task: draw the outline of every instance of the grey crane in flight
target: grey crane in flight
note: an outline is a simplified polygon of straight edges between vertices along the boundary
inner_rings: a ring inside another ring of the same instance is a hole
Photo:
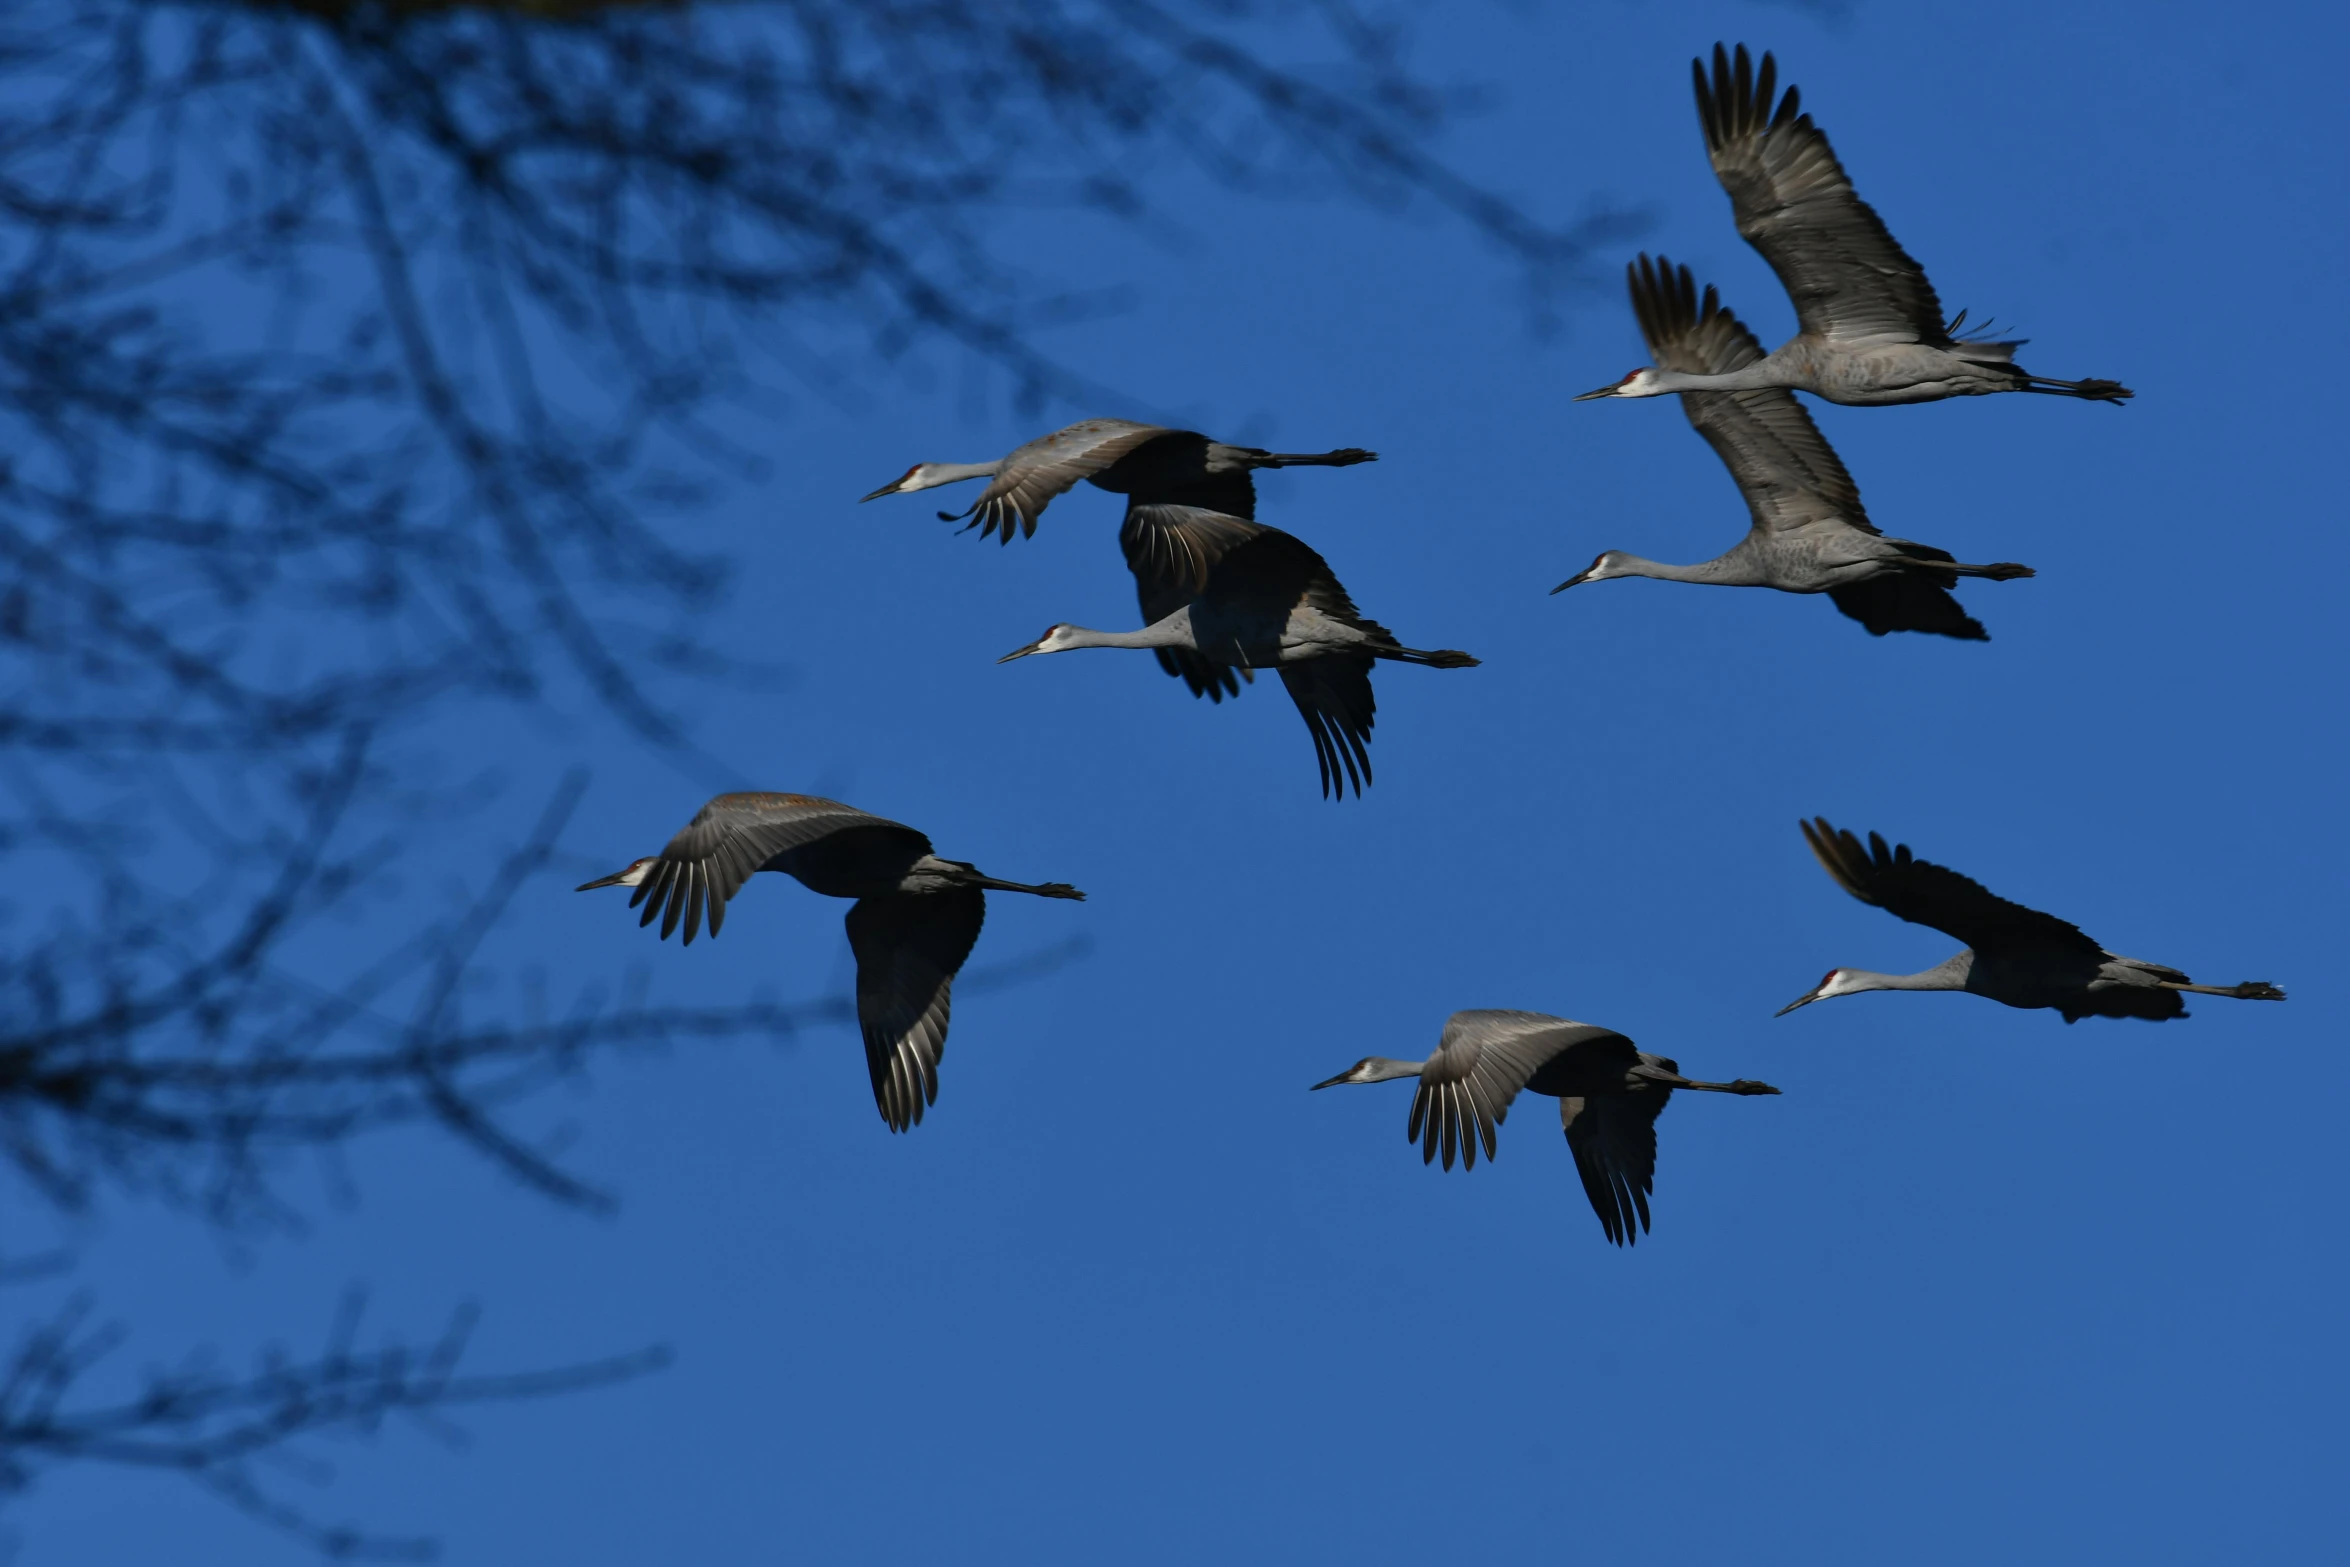
[[[1361,615],[1321,555],[1291,535],[1240,518],[1218,520],[1228,536],[1196,597],[1142,630],[1114,633],[1056,623],[1037,641],[1005,655],[999,662],[1081,648],[1186,649],[1213,664],[1249,668],[1277,668],[1313,739],[1325,797],[1344,798],[1349,783],[1358,796],[1372,775],[1367,746],[1376,713],[1369,672],[1380,659],[1444,668],[1472,667],[1481,661],[1457,650],[1425,651],[1402,646],[1387,628]]]
[[[2196,984],[2175,968],[2109,953],[2069,921],[1999,898],[1960,873],[1913,856],[1907,844],[1891,848],[1873,831],[1865,848],[1856,835],[1819,819],[1801,824],[1805,840],[1829,875],[1852,896],[1907,921],[1930,926],[1966,943],[1968,948],[1930,969],[1906,976],[1845,968],[1831,970],[1817,987],[1780,1010],[1781,1015],[1822,999],[1876,990],[1959,991],[1987,997],[2012,1007],[2055,1009],[2070,1023],[2089,1016],[2160,1021],[2186,1016],[2182,993],[2282,1002],[2286,993],[2269,983],[2255,980],[2225,987]]]
[[[917,463],[897,480],[862,498],[867,501],[982,477],[992,481],[963,513],[939,512],[942,521],[971,519],[967,526],[1008,544],[1017,530],[1030,537],[1050,501],[1083,480],[1129,499],[1119,537],[1146,623],[1162,619],[1200,592],[1208,569],[1231,539],[1219,518],[1255,519],[1254,470],[1306,466],[1344,467],[1377,460],[1377,453],[1355,447],[1310,454],[1278,453],[1219,442],[1197,432],[1119,419],[1099,418],[1082,421],[1026,443],[993,463]],[[1193,694],[1219,702],[1251,677],[1245,668],[1218,665],[1181,648],[1159,648],[1157,661],[1168,674],[1182,677]]]
[[[635,889],[629,906],[643,905],[640,927],[659,919],[664,941],[683,923],[684,943],[692,943],[706,909],[711,937],[719,935],[728,902],[758,870],[783,872],[819,894],[856,900],[845,921],[857,967],[856,1002],[875,1101],[892,1132],[918,1125],[937,1093],[937,1072],[948,1027],[952,981],[973,948],[983,924],[988,889],[1082,901],[1084,894],[1063,883],[1024,884],[991,878],[969,864],[938,858],[924,833],[828,799],[788,793],[747,792],[722,794],[705,804],[659,855],[638,859],[620,872],[581,885],[580,892],[618,885]]]
[[[1869,521],[1854,482],[1803,406],[1783,387],[1681,394],[1685,415],[1728,468],[1747,503],[1753,525],[1739,544],[1713,560],[1687,565],[1666,564],[1610,549],[1553,593],[1587,582],[1631,576],[1828,595],[1838,609],[1876,635],[1905,630],[1986,641],[1985,629],[1962,609],[1949,590],[1961,576],[2005,580],[2036,575],[2030,567],[2010,562],[1983,565],[1959,564],[1947,551],[1884,535]],[[1707,286],[1701,301],[1690,269],[1642,254],[1627,270],[1634,311],[1657,365],[1677,371],[1721,375],[1763,359],[1760,343]]]
[[[1370,1056],[1313,1088],[1418,1078],[1406,1139],[1422,1145],[1424,1164],[1441,1158],[1449,1171],[1458,1151],[1466,1168],[1474,1169],[1480,1142],[1488,1161],[1497,1156],[1497,1131],[1517,1093],[1528,1091],[1559,1099],[1565,1134],[1586,1194],[1610,1242],[1625,1246],[1649,1229],[1656,1153],[1655,1123],[1675,1089],[1746,1095],[1777,1095],[1781,1090],[1758,1081],[1706,1082],[1683,1077],[1675,1061],[1637,1049],[1629,1038],[1607,1028],[1540,1013],[1506,1010],[1464,1010],[1448,1019],[1437,1051],[1423,1062]]]
[[[1966,313],[1949,320],[1921,266],[1902,250],[1876,212],[1859,198],[1824,134],[1800,110],[1797,88],[1777,97],[1775,60],[1766,52],[1758,74],[1744,45],[1732,57],[1716,44],[1710,82],[1702,60],[1693,62],[1698,108],[1712,165],[1731,202],[1737,228],[1778,274],[1797,312],[1799,333],[1775,351],[1735,370],[1696,373],[1662,365],[1634,370],[1621,381],[1578,398],[1645,397],[1692,390],[1732,391],[1775,386],[1807,391],[1834,403],[1865,405],[1900,404],[2003,392],[2034,392],[2118,404],[2134,394],[2111,379],[2068,381],[2034,375],[2012,362],[2021,342],[1958,338]]]

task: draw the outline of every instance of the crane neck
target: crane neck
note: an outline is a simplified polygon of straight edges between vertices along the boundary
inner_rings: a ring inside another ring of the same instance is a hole
[[[1058,650],[1081,648],[1192,648],[1194,644],[1187,611],[1178,612],[1139,630],[1121,632],[1103,631],[1075,626],[1065,626],[1057,636]]]
[[[1931,991],[1955,991],[1965,989],[1972,954],[1962,954],[1932,968],[1910,974],[1891,974],[1853,969],[1843,969],[1840,991],[1853,992],[1868,990]]]
[[[992,478],[1000,471],[1002,459],[979,463],[938,463],[925,465],[922,474],[923,488],[931,488],[975,478]]]
[[[1784,387],[1793,384],[1774,353],[1734,370],[1718,373],[1700,373],[1653,368],[1651,386],[1663,393],[1702,391],[1740,391]]]
[[[1742,586],[1768,585],[1758,565],[1737,549],[1711,560],[1690,564],[1677,564],[1660,562],[1618,551],[1610,551],[1604,577],[1632,576],[1679,582]]]
[[[1361,1074],[1355,1081],[1366,1083],[1418,1077],[1422,1072],[1426,1062],[1389,1058],[1373,1057],[1367,1059],[1358,1070]]]

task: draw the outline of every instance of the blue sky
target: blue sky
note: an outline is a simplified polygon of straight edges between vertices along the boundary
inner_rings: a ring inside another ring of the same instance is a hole
[[[1761,4],[1452,7],[1418,31],[1422,69],[1493,90],[1444,150],[1539,211],[1566,218],[1603,199],[1654,212],[1550,337],[1530,331],[1504,263],[1435,215],[1233,196],[1165,169],[1176,240],[1028,218],[1008,246],[1040,276],[1132,285],[1132,308],[1046,339],[1066,361],[1135,401],[1021,417],[936,348],[837,399],[791,386],[745,432],[774,466],[692,527],[740,564],[720,643],[797,671],[782,693],[683,692],[700,735],[762,787],[826,792],[911,823],[998,876],[1075,881],[1090,903],[995,900],[979,964],[1090,938],[1082,962],[959,1006],[936,1111],[908,1137],[884,1132],[845,1032],[606,1065],[530,1121],[625,1202],[609,1221],[555,1211],[433,1135],[382,1136],[352,1151],[355,1203],[235,1256],[180,1217],[122,1203],[92,1224],[81,1281],[140,1331],[127,1361],[315,1334],[354,1280],[387,1326],[484,1301],[479,1365],[544,1363],[660,1339],[676,1367],[616,1392],[469,1416],[461,1452],[398,1430],[342,1459],[319,1512],[442,1536],[451,1563],[1459,1561],[2058,1563],[2337,1560],[2349,1541],[2341,1488],[2343,772],[2339,432],[2342,18],[2329,6],[1858,4],[1841,18]],[[1995,640],[1872,639],[1820,600],[1632,581],[1545,596],[1604,547],[1691,561],[1728,547],[1746,523],[1729,480],[1674,407],[1567,402],[1646,359],[1615,277],[1641,244],[1689,262],[1771,344],[1792,330],[1785,295],[1731,227],[1690,108],[1686,61],[1720,37],[1768,48],[1941,296],[2028,336],[2035,371],[2125,380],[2127,410],[2027,397],[1818,413],[1884,530],[2041,574],[1962,593]],[[1479,670],[1381,669],[1376,787],[1340,808],[1318,799],[1308,738],[1276,686],[1213,709],[1126,653],[993,663],[1055,620],[1132,625],[1113,496],[1076,492],[1008,549],[953,534],[921,499],[853,504],[916,459],[979,460],[1082,414],[1144,412],[1283,448],[1375,447],[1377,466],[1266,476],[1260,515],[1321,548],[1363,607],[1413,645],[1474,650]],[[521,899],[495,956],[567,989],[637,966],[677,999],[815,995],[847,977],[840,905],[773,878],[751,887],[716,942],[663,946],[569,883],[657,849],[708,792],[581,707],[568,718],[455,717],[437,740],[496,776],[478,846],[518,837],[566,766],[595,766],[562,874]],[[1436,1173],[1403,1143],[1408,1088],[1305,1092],[1364,1053],[1420,1056],[1459,1007],[1549,1010],[1617,1027],[1701,1077],[1765,1077],[1781,1099],[1680,1098],[1662,1119],[1655,1232],[1630,1252],[1604,1244],[1544,1103],[1522,1105],[1492,1167]],[[2187,1023],[2075,1025],[1965,997],[1868,996],[1771,1017],[1830,967],[1923,968],[1955,944],[1845,898],[1810,861],[1796,819],[1880,829],[2133,955],[2291,990],[2285,1007],[2202,1000]],[[85,1469],[49,1480],[11,1514],[23,1562],[297,1562],[305,1553],[172,1482]],[[456,842],[399,868],[413,894],[465,887],[480,862]]]

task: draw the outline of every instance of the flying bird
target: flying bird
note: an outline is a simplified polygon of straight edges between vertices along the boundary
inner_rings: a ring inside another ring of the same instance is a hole
[[[856,1001],[876,1104],[893,1133],[918,1125],[937,1093],[937,1072],[949,1021],[951,984],[981,933],[987,889],[1082,901],[1085,895],[1065,883],[1024,884],[988,877],[969,864],[938,858],[924,833],[831,800],[794,793],[725,793],[709,801],[657,856],[638,859],[620,872],[581,885],[580,892],[616,885],[635,888],[629,906],[643,905],[640,927],[660,918],[664,941],[683,924],[685,945],[693,942],[705,910],[713,939],[719,934],[728,902],[757,871],[782,871],[820,894],[857,900],[846,916],[847,935],[857,964]]]
[[[2069,1023],[2092,1016],[2163,1021],[2186,1015],[2182,993],[2282,1002],[2286,993],[2263,980],[2222,987],[2195,984],[2178,969],[2113,954],[2063,919],[2004,900],[1954,870],[1914,857],[1906,844],[1889,849],[1883,837],[1872,832],[1865,847],[1850,830],[1838,830],[1822,818],[1800,824],[1806,841],[1828,874],[1851,895],[1909,922],[1930,926],[1966,943],[1968,949],[1921,973],[1900,975],[1845,968],[1831,970],[1817,987],[1780,1010],[1779,1016],[1818,1000],[1875,990],[1964,991],[2018,1008],[2054,1008]]]
[[[1909,403],[2003,392],[2034,392],[2117,404],[2135,394],[2110,379],[2067,381],[2034,375],[2012,362],[2021,342],[1958,338],[1966,313],[1949,320],[1922,268],[1899,246],[1875,211],[1858,197],[1824,134],[1800,111],[1797,88],[1777,97],[1775,61],[1766,52],[1758,75],[1743,44],[1732,57],[1716,44],[1710,81],[1701,60],[1693,63],[1698,108],[1713,168],[1730,199],[1738,229],[1779,276],[1797,312],[1800,332],[1773,353],[1730,371],[1692,372],[1661,365],[1642,369],[1576,400],[1781,387],[1803,390],[1835,403],[1865,405]]]
[[[1367,745],[1376,710],[1369,674],[1379,659],[1443,668],[1474,667],[1480,660],[1456,650],[1424,651],[1401,646],[1387,628],[1361,615],[1321,555],[1290,534],[1239,519],[1225,518],[1234,540],[1221,551],[1197,596],[1142,630],[1112,633],[1056,623],[1037,641],[1005,655],[999,662],[1080,648],[1182,649],[1216,666],[1277,668],[1313,739],[1325,798],[1344,798],[1349,783],[1358,797],[1371,776]]]
[[[1257,469],[1308,466],[1343,467],[1376,460],[1378,454],[1356,447],[1311,454],[1286,454],[1217,442],[1198,432],[1108,418],[1084,420],[1025,444],[993,463],[917,463],[897,480],[862,498],[866,501],[986,476],[992,481],[965,512],[939,512],[940,520],[961,520],[1008,545],[1016,529],[1030,537],[1049,502],[1082,480],[1129,498],[1119,542],[1136,584],[1144,622],[1156,622],[1197,595],[1212,564],[1234,540],[1225,519],[1254,520],[1256,500],[1252,474]],[[1250,678],[1248,671],[1214,664],[1179,648],[1160,648],[1157,659],[1166,673],[1182,677],[1193,693],[1219,702]]]
[[[1961,575],[2003,580],[2036,575],[2030,567],[2014,563],[1960,564],[1947,551],[1884,535],[1869,521],[1854,482],[1803,406],[1783,387],[1730,392],[1683,392],[1683,412],[1724,462],[1746,500],[1753,524],[1741,542],[1714,560],[1677,566],[1610,549],[1553,593],[1587,582],[1630,576],[1827,594],[1838,609],[1877,636],[1894,631],[1928,632],[1961,639],[1988,640],[1983,627],[1963,610],[1949,591]],[[1707,286],[1701,302],[1690,269],[1642,254],[1627,271],[1635,314],[1659,367],[1711,376],[1736,371],[1764,358],[1760,344]]]
[[[1656,1153],[1655,1124],[1675,1088],[1743,1095],[1777,1095],[1781,1090],[1758,1081],[1704,1082],[1682,1077],[1674,1060],[1638,1050],[1630,1039],[1610,1029],[1543,1014],[1508,1010],[1464,1010],[1449,1018],[1436,1053],[1423,1062],[1371,1056],[1313,1088],[1417,1077],[1419,1081],[1407,1125],[1407,1140],[1422,1145],[1424,1164],[1441,1157],[1448,1171],[1458,1151],[1466,1168],[1474,1169],[1480,1141],[1488,1161],[1497,1157],[1497,1131],[1517,1093],[1527,1090],[1560,1100],[1562,1123],[1583,1187],[1608,1239],[1621,1247],[1649,1229]]]

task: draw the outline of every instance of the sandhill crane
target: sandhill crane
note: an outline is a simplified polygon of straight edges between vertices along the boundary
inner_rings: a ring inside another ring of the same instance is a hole
[[[1056,623],[1036,642],[1005,655],[1001,663],[1036,654],[1099,647],[1191,650],[1212,664],[1278,669],[1313,738],[1325,797],[1345,798],[1341,769],[1357,795],[1372,775],[1366,747],[1375,716],[1370,671],[1378,658],[1444,668],[1475,666],[1480,660],[1456,650],[1424,651],[1401,646],[1386,628],[1362,616],[1321,556],[1294,536],[1254,523],[1224,518],[1239,533],[1209,569],[1199,596],[1140,631],[1106,632]]]
[[[1798,314],[1799,334],[1768,356],[1729,372],[1692,373],[1661,366],[1634,370],[1621,381],[1576,399],[1654,396],[1683,391],[1788,387],[1845,405],[1899,404],[2002,392],[2034,392],[2119,404],[2134,393],[2108,379],[2065,381],[2033,375],[2011,362],[2020,342],[1956,338],[1966,312],[1949,321],[1921,267],[1901,249],[1875,211],[1858,197],[1823,133],[1799,109],[1799,92],[1791,86],[1773,109],[1776,62],[1766,52],[1758,76],[1743,44],[1733,59],[1716,44],[1710,83],[1702,61],[1693,61],[1698,107],[1713,168],[1730,198],[1738,230],[1763,255],[1784,285]]]
[[[1233,539],[1221,519],[1255,519],[1254,469],[1308,466],[1348,466],[1376,460],[1378,454],[1354,447],[1313,454],[1285,454],[1217,442],[1197,432],[1104,417],[1079,422],[1025,444],[993,463],[918,463],[899,479],[862,498],[867,501],[985,476],[993,481],[964,513],[938,512],[941,520],[973,519],[968,526],[1009,543],[1016,527],[1030,537],[1049,502],[1082,480],[1130,499],[1119,537],[1146,624],[1163,618],[1199,593],[1208,569]],[[1214,664],[1179,648],[1160,648],[1157,661],[1168,674],[1182,677],[1193,694],[1218,701],[1237,692],[1248,671]]]
[[[1553,593],[1587,582],[1631,576],[1828,594],[1838,608],[1872,632],[1917,631],[1984,641],[1988,635],[1948,592],[1960,575],[2004,580],[2036,574],[2016,563],[1964,565],[1942,550],[1882,535],[1868,520],[1855,484],[1802,405],[1786,389],[1774,387],[1732,392],[1683,392],[1684,413],[1729,469],[1749,507],[1753,526],[1735,547],[1711,561],[1676,566],[1609,549]],[[1759,342],[1707,286],[1701,303],[1689,268],[1643,255],[1627,270],[1634,310],[1657,365],[1677,371],[1721,375],[1763,359]]]
[[[685,944],[693,942],[705,907],[713,939],[719,934],[727,904],[756,871],[782,871],[821,895],[856,899],[845,921],[857,967],[856,1000],[873,1090],[881,1116],[894,1133],[918,1124],[937,1093],[937,1070],[948,1026],[951,982],[974,946],[984,919],[986,889],[1081,901],[1085,895],[1064,883],[1022,884],[988,877],[969,864],[936,858],[924,833],[837,802],[794,793],[724,793],[705,804],[658,856],[638,859],[619,872],[581,885],[580,892],[616,885],[635,888],[630,907],[644,904],[640,927],[660,918],[663,941],[683,922]]]
[[[1675,1088],[1744,1095],[1777,1095],[1780,1089],[1750,1079],[1718,1084],[1685,1078],[1669,1058],[1637,1050],[1630,1039],[1610,1029],[1543,1014],[1506,1010],[1464,1010],[1449,1018],[1437,1051],[1424,1062],[1371,1056],[1313,1088],[1417,1077],[1419,1082],[1407,1125],[1407,1140],[1422,1143],[1424,1164],[1441,1157],[1448,1172],[1458,1149],[1466,1168],[1474,1169],[1480,1140],[1488,1161],[1497,1156],[1496,1130],[1522,1089],[1559,1099],[1565,1134],[1586,1194],[1610,1242],[1625,1246],[1649,1228],[1656,1151],[1655,1124]]]
[[[1906,844],[1892,849],[1873,831],[1865,848],[1851,831],[1835,829],[1822,818],[1801,824],[1806,841],[1824,868],[1850,895],[1910,922],[1927,925],[1966,943],[1968,948],[1935,967],[1909,976],[1835,968],[1810,992],[1780,1010],[1779,1016],[1820,999],[1876,990],[1964,991],[2020,1008],[2055,1008],[2068,1023],[2093,1016],[2161,1021],[2186,1015],[2181,992],[2245,999],[2283,1001],[2286,993],[2265,981],[2221,987],[2194,984],[2178,969],[2112,954],[2067,921],[1999,898],[1956,871],[1913,857]]]

